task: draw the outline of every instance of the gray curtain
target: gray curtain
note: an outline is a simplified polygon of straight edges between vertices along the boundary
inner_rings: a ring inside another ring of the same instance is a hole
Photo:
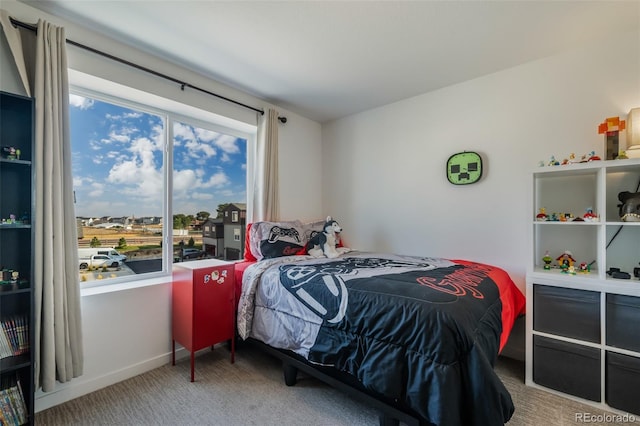
[[[35,334],[35,372],[36,386],[46,392],[54,390],[56,381],[66,382],[83,373],[83,354],[77,244],[77,233],[73,199],[68,103],[69,95],[67,68],[66,41],[64,29],[39,20],[36,34],[29,31],[20,31],[6,24],[6,15],[3,10],[2,18],[5,35],[15,30],[19,35],[12,34],[12,38],[21,38],[22,52],[13,52],[21,43],[10,45],[14,58],[24,57],[25,64],[15,65],[20,69],[24,66],[28,75],[29,87],[24,87],[35,99],[35,145],[33,162],[35,171],[34,260],[35,323],[32,329]]]
[[[258,127],[257,132],[256,155],[253,195],[253,214],[251,219],[253,222],[262,221],[278,221],[280,214],[279,210],[278,145],[278,112],[273,109],[269,109],[264,115],[258,114]]]

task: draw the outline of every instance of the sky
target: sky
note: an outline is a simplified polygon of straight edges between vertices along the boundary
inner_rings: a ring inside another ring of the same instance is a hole
[[[163,121],[163,117],[106,102],[72,94],[70,98],[70,117],[73,179],[76,202],[76,215],[81,217],[162,216],[162,206],[164,186],[163,169],[163,153],[166,139]],[[173,214],[194,215],[203,210],[214,215],[219,204],[233,202],[246,203],[246,140],[181,122],[173,122],[174,144],[173,169]]]

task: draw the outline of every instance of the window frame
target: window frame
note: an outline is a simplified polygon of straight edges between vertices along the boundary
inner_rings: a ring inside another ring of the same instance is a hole
[[[163,163],[163,232],[162,270],[135,275],[97,280],[82,283],[81,288],[82,294],[125,289],[141,286],[165,283],[171,278],[173,262],[173,251],[164,249],[173,246],[172,230],[166,226],[173,223],[173,180],[174,166],[173,157],[174,123],[178,122],[225,134],[246,140],[246,203],[250,205],[253,194],[253,169],[257,131],[257,126],[248,124],[196,107],[106,80],[69,69],[69,94],[86,97],[151,114],[161,117],[164,125],[165,144],[162,155]]]

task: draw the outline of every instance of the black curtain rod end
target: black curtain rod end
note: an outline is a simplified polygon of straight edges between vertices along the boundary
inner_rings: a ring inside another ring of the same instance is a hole
[[[278,117],[278,119],[282,124],[286,124],[287,122],[287,117],[281,116],[282,117]]]

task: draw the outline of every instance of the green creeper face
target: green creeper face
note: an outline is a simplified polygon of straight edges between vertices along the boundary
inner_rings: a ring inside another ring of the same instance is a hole
[[[447,162],[447,179],[453,184],[460,185],[471,184],[479,181],[482,175],[482,160],[479,154],[472,152],[462,152],[452,155]]]

